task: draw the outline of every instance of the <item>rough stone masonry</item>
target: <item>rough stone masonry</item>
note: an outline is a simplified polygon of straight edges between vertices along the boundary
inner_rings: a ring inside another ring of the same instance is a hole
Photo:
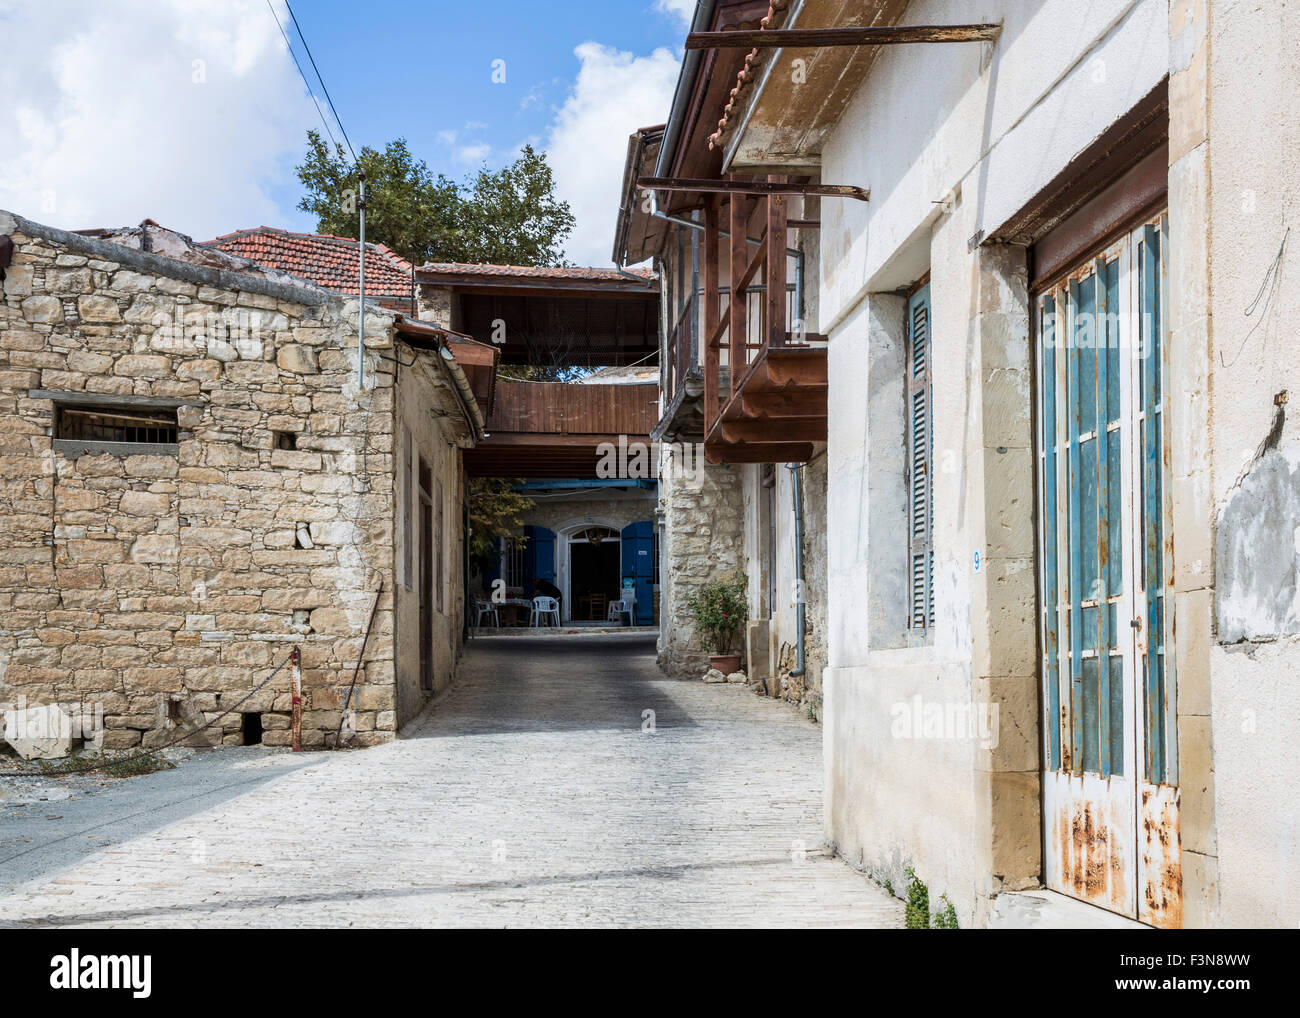
[[[0,238],[10,238],[0,315],[0,703],[56,703],[84,713],[103,707],[105,749],[157,744],[232,707],[300,645],[305,693],[303,744],[326,745],[340,724],[340,694],[348,686],[379,581],[394,591],[393,361],[371,358],[372,385],[358,392],[354,375],[358,304],[274,271],[199,248],[185,261],[37,225],[0,210]],[[387,741],[396,729],[391,595],[382,598],[355,695],[356,745]],[[174,413],[174,440],[137,444],[58,437],[59,414],[104,410],[145,421]],[[198,738],[211,744],[243,742],[242,713],[259,712],[262,743],[287,744],[290,709],[286,669],[261,692]],[[393,315],[367,310],[366,346],[379,350],[394,344]]]

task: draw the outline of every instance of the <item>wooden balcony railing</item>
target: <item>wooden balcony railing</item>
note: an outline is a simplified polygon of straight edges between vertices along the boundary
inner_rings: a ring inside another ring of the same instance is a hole
[[[719,288],[721,207],[713,202],[705,206],[704,219],[703,294],[704,424],[706,456],[718,462],[793,462],[811,458],[814,442],[826,439],[826,351],[803,332],[788,282],[786,198],[782,195],[759,197],[732,193],[728,205],[728,289],[724,308]],[[760,228],[758,246],[751,256],[749,234],[756,212]]]
[[[698,335],[699,309],[698,294],[693,293],[687,301],[668,338],[667,351],[668,356],[664,369],[665,407],[670,406],[680,392],[688,375],[698,368],[699,339]]]

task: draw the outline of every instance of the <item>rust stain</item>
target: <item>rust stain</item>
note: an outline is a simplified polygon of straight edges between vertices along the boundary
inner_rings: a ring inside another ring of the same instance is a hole
[[[1093,804],[1085,802],[1076,805],[1063,828],[1068,828],[1068,835],[1063,839],[1061,855],[1064,876],[1076,897],[1089,901],[1108,900],[1112,874],[1122,870],[1122,861],[1112,852],[1109,827],[1096,814]]]
[[[1182,904],[1181,839],[1179,823],[1180,793],[1175,785],[1146,785],[1141,789],[1142,879],[1142,909],[1139,918],[1143,921],[1163,928],[1178,928],[1182,926]]]

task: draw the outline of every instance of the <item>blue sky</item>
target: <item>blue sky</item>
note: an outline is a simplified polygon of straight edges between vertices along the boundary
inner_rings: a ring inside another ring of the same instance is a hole
[[[321,124],[264,0],[0,0],[0,33],[15,44],[0,73],[0,207],[64,228],[122,225],[149,217],[201,239],[261,223],[308,230],[316,224],[295,208],[301,192],[292,168],[302,155],[305,130]],[[560,192],[572,205],[579,222],[567,254],[577,263],[608,264],[623,156],[629,131],[666,118],[692,0],[570,0],[546,4],[516,0],[367,0],[296,0],[293,7],[354,147],[379,146],[401,135],[432,170],[461,180],[481,165],[501,166],[527,141],[549,152]],[[280,0],[273,0],[307,74],[312,73]],[[493,82],[494,61],[503,61],[505,82]]]

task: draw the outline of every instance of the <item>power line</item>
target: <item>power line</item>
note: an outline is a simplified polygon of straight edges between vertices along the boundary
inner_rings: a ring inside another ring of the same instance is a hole
[[[337,142],[315,96],[314,91],[306,77],[287,36],[270,0],[266,0],[267,6],[275,21],[282,37],[286,43],[286,47],[304,83],[333,146],[332,151],[338,149]]]
[[[318,69],[304,35],[289,2],[285,0],[286,7],[289,12],[298,35],[308,56],[314,71],[321,85],[323,92],[353,158],[354,164],[357,164],[357,156],[351,144],[343,124],[332,101],[324,81]]]

